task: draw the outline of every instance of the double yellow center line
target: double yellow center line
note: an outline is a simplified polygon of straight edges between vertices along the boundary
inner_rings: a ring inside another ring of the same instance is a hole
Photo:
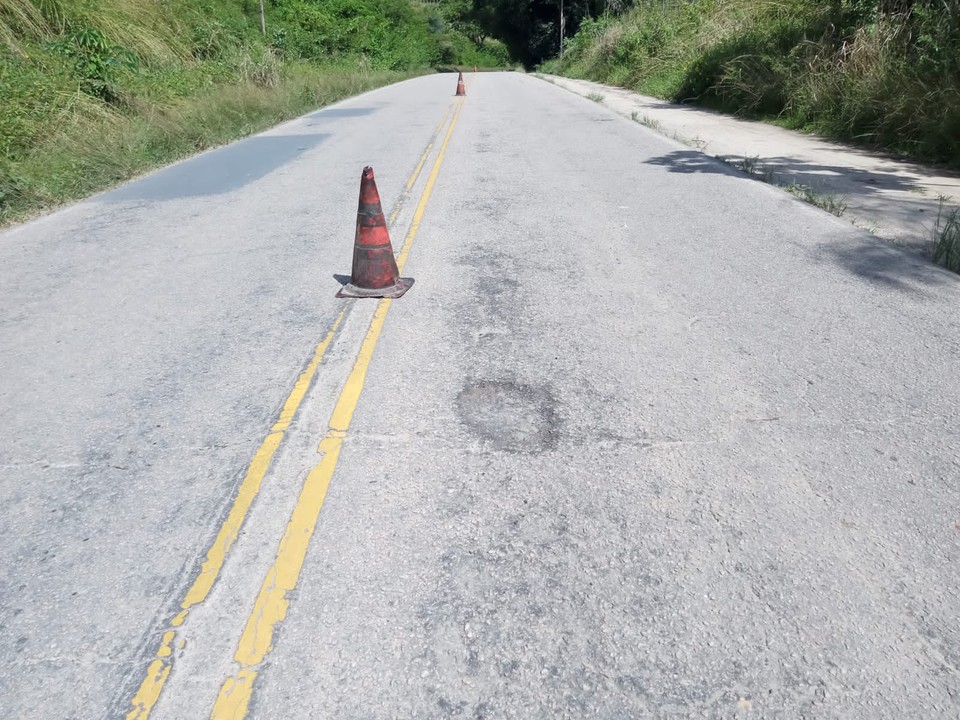
[[[323,458],[309,473],[280,543],[275,559],[264,579],[234,656],[239,669],[223,682],[211,715],[212,720],[237,720],[246,717],[259,667],[271,649],[277,625],[285,616],[289,602],[286,595],[297,585],[308,547],[360,395],[371,360],[392,300],[382,298],[377,307],[352,369],[340,393],[329,422],[329,429],[317,448]],[[252,460],[229,512],[206,556],[200,572],[185,595],[180,611],[171,620],[159,648],[131,702],[127,720],[146,720],[155,706],[172,668],[177,632],[192,608],[205,600],[222,570],[225,560],[258,493],[269,465],[306,394],[321,362],[346,313],[346,307],[337,317],[329,332],[316,348],[311,360],[300,375],[278,418]],[[420,226],[463,104],[461,99],[457,104],[397,259],[398,268],[402,271]],[[419,176],[449,115],[449,108],[419,161],[390,217],[392,225]]]
[[[342,389],[330,418],[328,430],[317,450],[324,456],[308,475],[281,542],[274,562],[263,581],[261,589],[243,632],[234,659],[241,667],[223,683],[210,720],[238,720],[245,717],[259,668],[271,649],[277,624],[284,620],[289,603],[287,593],[293,590],[298,582],[307,551],[329,484],[338,462],[340,451],[362,391],[369,366],[392,300],[387,298],[380,300],[351,372]],[[457,107],[417,207],[409,230],[397,259],[398,268],[402,271],[432,192],[451,136],[462,108],[462,101]]]

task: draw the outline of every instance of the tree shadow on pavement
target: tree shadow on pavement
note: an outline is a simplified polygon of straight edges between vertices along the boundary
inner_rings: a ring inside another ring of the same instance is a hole
[[[723,174],[742,177],[743,173],[736,171],[721,161],[698,151],[690,150],[677,150],[662,156],[652,158],[643,162],[647,164],[667,167],[670,172],[681,173],[710,173]]]
[[[871,171],[846,166],[824,165],[807,162],[792,157],[781,156],[777,157],[760,157],[755,160],[759,170],[773,175],[775,180],[780,183],[795,183],[815,187],[822,183],[837,179],[842,179],[857,186],[861,192],[874,193],[880,190],[917,191],[922,187],[915,179],[899,173],[876,170]],[[741,156],[729,156],[721,158],[733,163],[742,160]]]
[[[916,294],[934,286],[960,286],[960,276],[932,263],[929,246],[908,248],[891,245],[886,241],[870,237],[851,227],[851,235],[840,236],[831,242],[819,242],[810,251],[817,262],[832,262],[857,278],[869,283]],[[758,168],[773,174],[773,186],[792,181],[816,188],[816,172],[827,178],[843,172],[861,182],[871,191],[894,189],[908,191],[918,186],[910,179],[890,173],[881,173],[804,163],[790,158],[771,158],[758,160]],[[693,150],[678,150],[647,160],[647,164],[662,166],[675,173],[714,173],[758,180],[766,179],[735,169],[721,160]],[[921,201],[920,197],[901,213],[907,218],[918,211],[916,207]]]
[[[892,227],[905,242],[922,243],[932,230],[938,211],[939,198],[924,189],[917,177],[891,171],[851,168],[834,165],[821,165],[785,156],[752,158],[740,156],[713,157],[693,150],[679,150],[646,160],[647,164],[663,166],[676,173],[716,173],[757,180],[781,188],[807,188],[817,195],[841,199],[851,212],[866,222],[876,221],[878,227]],[[948,197],[944,207],[956,207],[960,196],[951,201]],[[943,185],[946,194],[955,191],[955,187]],[[740,168],[741,162],[748,167]]]
[[[796,183],[815,188],[824,183],[841,178],[860,187],[868,194],[883,190],[916,191],[921,187],[914,179],[892,172],[874,171],[831,165],[820,165],[785,156],[748,158],[741,156],[722,156],[715,158],[694,150],[678,150],[644,161],[648,164],[667,167],[671,172],[684,173],[718,173],[742,175],[740,170],[732,170],[729,164],[752,160],[755,167],[756,176],[752,173],[746,173],[750,178],[773,181],[777,184]]]
[[[102,198],[105,202],[118,203],[133,201],[161,202],[170,200],[205,197],[224,194],[241,188],[260,179],[328,139],[330,134],[315,133],[299,135],[263,135],[251,137],[193,157],[165,168],[107,193]]]
[[[935,287],[960,287],[960,276],[934,264],[930,259],[929,255],[919,250],[911,250],[890,245],[881,240],[867,237],[855,238],[841,237],[832,242],[819,243],[809,250],[815,261],[834,263],[853,276],[867,283],[907,293],[924,293],[927,289]]]

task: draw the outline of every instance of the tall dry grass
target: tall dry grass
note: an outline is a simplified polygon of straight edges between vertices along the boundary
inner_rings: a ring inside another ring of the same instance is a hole
[[[189,48],[185,40],[184,28],[169,4],[139,0],[88,0],[81,2],[66,0],[0,0],[0,42],[13,52],[23,55],[25,41],[48,41],[82,28],[96,28],[115,43],[148,62],[165,61],[189,58]]]
[[[368,38],[359,29],[347,39],[357,44],[351,57],[349,45],[336,59],[324,57],[301,61],[282,40],[297,31],[302,42],[309,40],[309,29],[296,24],[304,18],[286,11],[303,6],[295,1],[268,4],[276,33],[265,37],[259,31],[258,17],[237,0],[17,0],[0,0],[0,224],[100,190],[164,163],[231,141],[344,97],[426,70],[373,72],[370,65],[413,67],[416,59],[431,56],[421,41],[428,22],[404,0],[392,0],[403,12],[392,26],[384,20]],[[366,0],[365,12],[376,20],[379,5]],[[374,53],[375,62],[367,62],[366,53]],[[378,43],[365,49],[374,35]]]
[[[876,15],[876,3],[853,0],[814,2],[807,0],[702,0],[695,2],[644,0],[625,15],[587,22],[568,45],[564,57],[546,65],[545,70],[621,85],[674,101],[696,103],[743,115],[773,119],[783,124],[883,147],[916,158],[960,167],[960,0],[917,0],[910,15]]]
[[[130,179],[154,167],[232,141],[343,98],[418,74],[414,72],[371,72],[340,67],[322,69],[306,63],[294,63],[283,66],[251,62],[243,81],[211,87],[206,93],[189,96],[172,106],[141,107],[135,114],[121,112],[80,92],[62,96],[58,134],[18,163],[15,190],[0,207],[0,223],[14,221],[38,209],[55,206]]]

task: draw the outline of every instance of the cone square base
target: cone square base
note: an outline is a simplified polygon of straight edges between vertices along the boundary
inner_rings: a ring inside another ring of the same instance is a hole
[[[410,288],[415,281],[411,278],[398,278],[394,284],[383,288],[363,288],[350,283],[343,285],[336,295],[337,298],[390,298],[395,299],[404,295]]]

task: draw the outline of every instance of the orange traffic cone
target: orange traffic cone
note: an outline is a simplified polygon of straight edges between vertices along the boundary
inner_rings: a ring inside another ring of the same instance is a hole
[[[372,167],[365,167],[362,173],[352,269],[350,282],[342,287],[335,297],[368,298],[400,298],[411,286],[414,280],[407,278],[400,278],[374,177]]]
[[[464,84],[463,75],[460,71],[459,75],[457,87],[455,95],[458,96],[465,96],[465,88]]]

